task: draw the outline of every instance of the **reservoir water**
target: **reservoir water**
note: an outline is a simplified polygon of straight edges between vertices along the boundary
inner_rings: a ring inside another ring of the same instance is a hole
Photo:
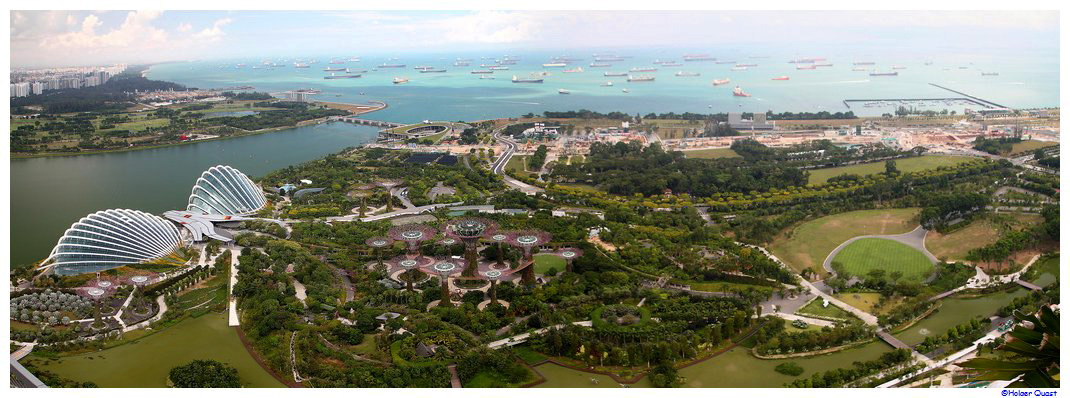
[[[92,212],[112,208],[130,208],[157,214],[167,210],[184,209],[196,178],[209,167],[220,164],[233,166],[254,178],[277,169],[311,160],[374,140],[378,128],[341,123],[327,123],[250,136],[155,149],[77,156],[11,160],[11,261],[13,265],[34,262],[47,256],[59,237],[72,223]]]

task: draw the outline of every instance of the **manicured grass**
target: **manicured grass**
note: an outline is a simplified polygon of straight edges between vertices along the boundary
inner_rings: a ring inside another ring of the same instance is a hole
[[[693,282],[672,281],[675,283],[687,284],[691,286],[692,290],[707,292],[718,292],[741,291],[750,288],[765,292],[770,292],[774,289],[768,286],[734,283],[723,281]]]
[[[594,186],[588,184],[572,183],[560,183],[556,185],[593,193],[602,192],[606,191],[601,190]]]
[[[874,292],[868,292],[866,293],[840,293],[835,295],[836,298],[848,304],[865,312],[877,315],[888,313],[897,305],[903,301],[902,298],[890,299],[879,309],[875,309],[882,294]]]
[[[702,159],[721,158],[737,158],[741,157],[740,155],[730,148],[714,148],[712,149],[688,150],[682,151],[687,158],[698,158]]]
[[[506,170],[514,171],[523,172],[527,171],[527,161],[528,155],[513,155],[505,166]]]
[[[1039,286],[1045,287],[1053,283],[1057,282],[1060,274],[1059,265],[1059,256],[1056,255],[1042,260],[1039,260],[1031,266],[1031,269],[1036,269],[1035,276],[1029,281]]]
[[[914,278],[921,280],[932,271],[932,264],[923,253],[907,245],[893,240],[878,238],[867,238],[854,241],[842,249],[832,261],[842,263],[846,272],[856,276],[863,277],[873,270],[878,269],[884,270],[886,275],[895,271],[901,272],[903,278]]]
[[[843,310],[831,303],[827,306],[823,306],[823,300],[819,298],[813,300],[809,303],[796,311],[796,314],[803,315],[809,315],[828,318],[834,318],[847,320],[854,318],[851,314]]]
[[[976,160],[974,158],[958,156],[934,155],[921,156],[895,160],[898,170],[902,172],[912,172],[935,169],[941,166],[951,166]],[[885,172],[885,162],[881,161],[833,168],[810,170],[809,185],[815,185],[825,183],[829,178],[845,174],[868,175]]]
[[[569,368],[552,363],[545,363],[534,368],[545,377],[547,381],[534,386],[540,388],[578,388],[582,387],[591,388],[620,388],[621,385],[608,376],[580,371]],[[652,387],[645,378],[637,383],[630,386],[634,387]]]
[[[533,256],[535,263],[535,273],[545,275],[551,268],[555,269],[559,272],[565,271],[566,262],[563,258],[555,254],[543,253],[541,254],[537,254]]]
[[[236,330],[227,325],[226,314],[207,314],[199,317],[188,319],[151,335],[114,348],[51,360],[31,356],[35,365],[69,379],[77,381],[91,381],[102,387],[128,387],[161,388],[166,387],[169,370],[197,359],[214,359],[228,364],[238,370],[243,387],[284,387],[256,363],[239,340]]]
[[[1058,142],[1037,141],[1029,140],[1013,144],[1011,149],[1010,154],[1016,154],[1037,149],[1058,145]]]
[[[526,345],[519,345],[512,348],[514,354],[529,365],[538,363],[543,361],[547,359],[546,356],[535,351]]]
[[[920,210],[916,208],[900,209],[862,210],[828,216],[805,222],[780,235],[768,247],[775,255],[798,272],[812,266],[823,277],[826,273],[821,264],[832,250],[850,238],[862,235],[881,234],[898,234],[912,231],[917,225],[914,220]]]

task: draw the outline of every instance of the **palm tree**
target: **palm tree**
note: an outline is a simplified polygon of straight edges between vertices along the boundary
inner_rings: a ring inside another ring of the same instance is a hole
[[[984,358],[974,358],[962,363],[961,367],[978,371],[977,380],[1018,380],[1008,387],[1021,387],[1052,388],[1059,387],[1059,383],[1053,376],[1059,375],[1059,315],[1047,306],[1043,306],[1038,315],[1024,315],[1019,312],[1014,313],[1016,320],[1032,322],[1032,329],[1018,324],[1010,333],[1011,339],[996,349],[1010,355],[1004,359]]]

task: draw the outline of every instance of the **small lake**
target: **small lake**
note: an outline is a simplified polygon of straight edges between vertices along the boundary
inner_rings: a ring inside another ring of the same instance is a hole
[[[205,117],[224,117],[229,116],[238,117],[251,115],[255,115],[261,112],[257,111],[225,111],[223,112],[212,112],[204,113]]]

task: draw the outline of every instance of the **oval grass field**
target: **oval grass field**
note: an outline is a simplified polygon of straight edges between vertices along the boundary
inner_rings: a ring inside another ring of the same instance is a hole
[[[902,243],[887,239],[877,238],[864,238],[855,241],[843,248],[832,261],[842,263],[845,271],[856,276],[863,277],[872,270],[877,269],[884,270],[886,276],[895,271],[901,272],[904,278],[915,278],[922,281],[932,271],[933,265],[923,253],[914,248]]]

